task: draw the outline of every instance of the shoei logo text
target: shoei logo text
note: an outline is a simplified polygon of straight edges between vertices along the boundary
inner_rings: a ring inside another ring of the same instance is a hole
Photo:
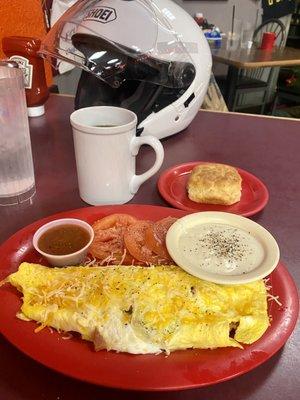
[[[103,23],[107,23],[112,21],[116,19],[117,17],[116,12],[114,8],[106,7],[102,7],[100,8],[95,8],[90,10],[84,19],[85,21],[87,20],[91,20]]]

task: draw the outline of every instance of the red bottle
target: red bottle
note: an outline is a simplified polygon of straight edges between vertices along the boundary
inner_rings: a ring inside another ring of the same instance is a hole
[[[37,54],[41,44],[40,40],[35,38],[14,36],[2,38],[2,47],[5,54],[9,59],[17,62],[22,70],[23,70],[28,114],[31,117],[43,115],[45,111],[44,105],[49,95],[48,87],[47,87],[45,74],[44,63],[43,59]]]

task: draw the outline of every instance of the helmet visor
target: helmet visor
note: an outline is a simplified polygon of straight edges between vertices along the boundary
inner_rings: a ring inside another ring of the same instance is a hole
[[[61,17],[47,35],[41,46],[40,53],[57,68],[58,64],[56,60],[66,61],[85,70],[113,87],[118,87],[126,80],[141,80],[169,87],[187,88],[195,77],[195,70],[192,60],[183,44],[170,25],[169,21],[161,10],[150,0],[133,0],[129,1],[121,0],[84,0],[76,3]]]

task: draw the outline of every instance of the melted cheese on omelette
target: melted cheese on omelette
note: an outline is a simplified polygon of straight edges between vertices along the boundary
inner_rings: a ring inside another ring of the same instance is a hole
[[[50,326],[59,330],[77,332],[85,339],[94,342],[96,349],[104,349],[137,354],[168,352],[180,349],[195,348],[213,348],[230,346],[242,347],[241,343],[249,344],[259,339],[267,329],[269,322],[267,311],[267,293],[263,280],[241,285],[220,285],[198,279],[175,266],[163,266],[141,267],[134,266],[50,268],[35,264],[22,263],[17,272],[10,275],[7,280],[23,293],[23,304],[21,308],[21,317],[37,321],[44,326]],[[231,327],[235,327],[234,336]]]

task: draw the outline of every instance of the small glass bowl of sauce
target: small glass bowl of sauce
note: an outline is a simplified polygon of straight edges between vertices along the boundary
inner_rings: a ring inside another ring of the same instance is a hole
[[[33,239],[33,246],[40,254],[46,258],[51,265],[56,266],[76,265],[83,261],[94,238],[94,233],[92,227],[87,223],[79,219],[66,218],[48,222],[35,232]]]

